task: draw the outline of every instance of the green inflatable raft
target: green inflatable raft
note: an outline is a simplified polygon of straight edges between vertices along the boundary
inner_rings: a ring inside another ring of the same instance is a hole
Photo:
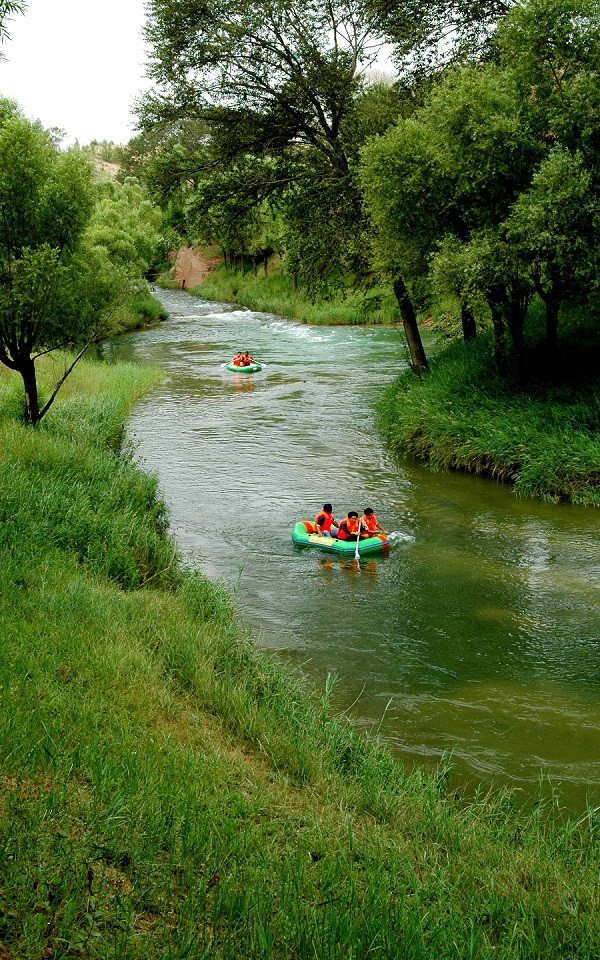
[[[327,537],[316,533],[314,525],[309,521],[300,521],[295,524],[292,533],[292,540],[298,545],[315,547],[326,551],[354,556],[356,552],[356,540],[340,540],[334,537]],[[360,540],[358,546],[359,556],[381,552],[389,546],[389,540],[384,535],[377,535]]]
[[[228,370],[233,372],[252,373],[257,372],[262,370],[262,364],[255,362],[251,364],[243,366],[235,365],[230,362],[227,366]]]

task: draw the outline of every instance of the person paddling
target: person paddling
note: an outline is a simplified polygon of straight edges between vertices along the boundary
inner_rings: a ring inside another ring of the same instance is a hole
[[[232,361],[232,365],[237,366],[242,366],[244,363],[243,357],[241,352],[239,352],[233,357]]]
[[[372,507],[366,507],[360,521],[363,529],[367,530],[369,536],[373,536],[378,533],[388,535],[388,531],[379,524],[375,515]]]
[[[250,365],[254,363],[254,361],[252,357],[248,351],[245,351],[242,358],[242,364],[246,366]]]
[[[330,537],[334,536],[332,528],[339,526],[333,517],[332,510],[332,504],[326,502],[315,518],[314,525],[317,533],[324,536]]]
[[[361,529],[362,525],[358,518],[358,513],[355,511],[350,511],[347,516],[338,526],[337,538],[341,540],[356,540],[356,538],[362,539],[370,535]]]

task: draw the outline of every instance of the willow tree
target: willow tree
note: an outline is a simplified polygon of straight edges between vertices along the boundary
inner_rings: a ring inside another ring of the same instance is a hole
[[[35,425],[47,412],[60,386],[89,342],[97,336],[102,322],[102,313],[114,292],[108,274],[101,269],[100,258],[92,249],[83,247],[83,236],[93,208],[92,171],[88,162],[77,149],[59,153],[49,133],[38,124],[25,119],[10,102],[0,101],[0,362],[22,376],[25,393],[25,420]],[[43,354],[83,343],[83,348],[61,378],[42,407],[39,402],[35,361]]]

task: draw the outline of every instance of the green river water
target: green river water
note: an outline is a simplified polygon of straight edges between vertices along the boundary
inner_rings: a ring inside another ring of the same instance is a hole
[[[600,804],[600,554],[595,510],[516,500],[509,488],[469,476],[435,473],[414,463],[393,461],[373,427],[372,404],[378,392],[406,363],[401,329],[386,327],[311,327],[267,314],[211,303],[179,291],[158,293],[171,319],[155,328],[120,338],[104,346],[103,356],[160,364],[167,379],[136,406],[129,428],[143,466],[158,473],[178,544],[209,575],[235,589],[237,604],[257,643],[277,652],[322,690],[329,676],[337,677],[333,705],[359,725],[383,735],[406,766],[435,767],[449,755],[457,788],[471,793],[479,783],[512,786],[525,802],[538,795],[540,776],[559,786],[566,809]],[[388,555],[356,563],[298,547],[290,541],[295,520],[312,518],[328,499],[336,517],[371,504],[383,525],[398,535]],[[254,376],[230,373],[223,366],[240,347],[267,364]]]

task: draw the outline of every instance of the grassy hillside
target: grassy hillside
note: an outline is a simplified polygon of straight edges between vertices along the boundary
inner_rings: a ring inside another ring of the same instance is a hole
[[[470,345],[457,340],[432,360],[430,372],[418,379],[408,372],[388,388],[379,404],[379,425],[393,451],[427,461],[436,468],[465,470],[512,483],[519,496],[600,506],[600,396],[599,355],[596,332],[586,328],[586,320],[574,312],[566,320],[558,361],[551,363],[536,339],[539,329],[534,315],[530,359],[531,387],[519,390],[496,374],[490,333],[483,333]]]
[[[41,427],[28,430],[14,418],[20,404],[19,383],[0,377],[0,957],[7,958],[312,958],[593,958],[600,943],[598,813],[565,822],[543,804],[520,814],[507,796],[483,796],[468,803],[445,793],[445,776],[405,775],[385,749],[357,734],[347,720],[330,716],[326,697],[312,695],[252,643],[234,616],[227,592],[182,565],[166,532],[166,514],[153,481],[119,453],[125,416],[133,400],[160,376],[156,370],[82,363]]]

